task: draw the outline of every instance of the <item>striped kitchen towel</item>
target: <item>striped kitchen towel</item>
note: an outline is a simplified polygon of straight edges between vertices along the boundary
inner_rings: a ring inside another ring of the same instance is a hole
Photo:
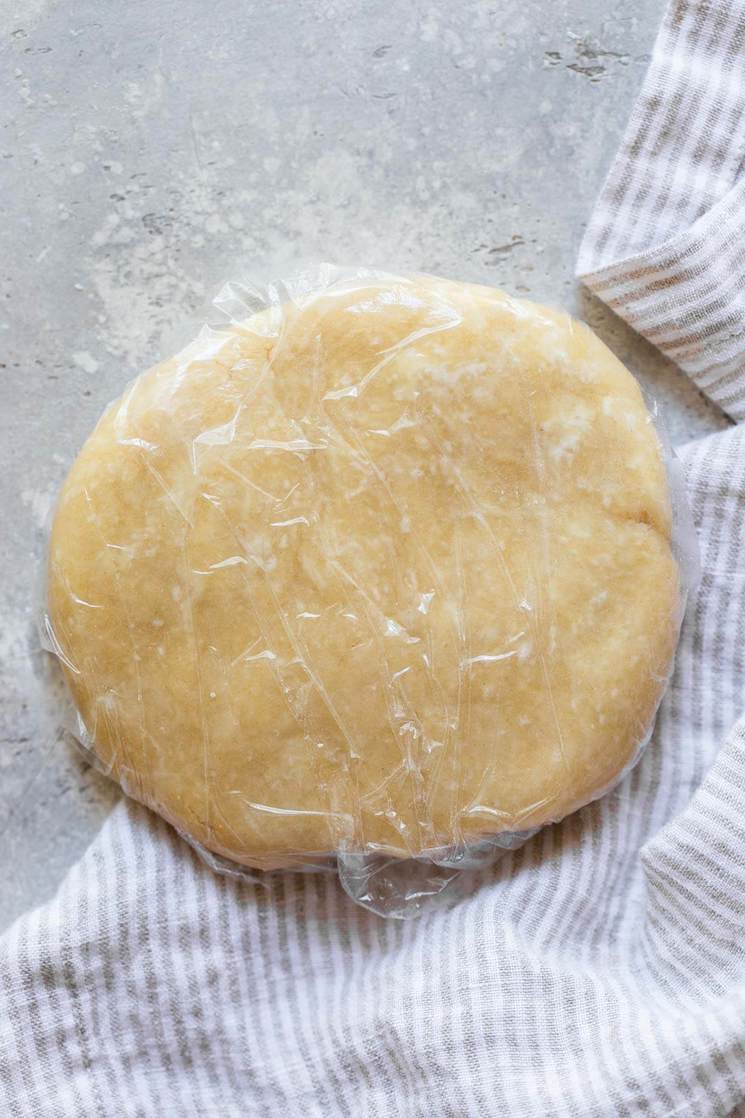
[[[578,274],[598,297],[688,373],[706,395],[737,421],[745,420],[745,379],[742,372],[745,349],[745,37],[745,0],[675,0],[668,8],[654,50],[652,62],[621,147],[602,190],[579,253]]]
[[[683,448],[687,487],[702,548],[702,579],[684,625],[674,678],[662,706],[652,742],[635,771],[611,794],[537,837],[473,880],[468,896],[408,923],[384,921],[351,904],[331,875],[274,875],[259,885],[215,876],[161,820],[133,803],[123,801],[50,903],[18,921],[0,941],[0,1114],[9,1118],[260,1116],[598,1118],[727,1116],[745,1095],[745,423]],[[592,289],[681,364],[735,421],[745,416],[745,253],[742,249],[739,170],[744,125],[740,104],[745,88],[745,2],[672,0],[637,109],[582,246],[579,269]]]

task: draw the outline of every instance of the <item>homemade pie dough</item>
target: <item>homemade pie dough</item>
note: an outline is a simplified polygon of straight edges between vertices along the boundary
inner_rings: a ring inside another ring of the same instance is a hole
[[[107,410],[74,464],[63,490],[50,539],[48,623],[90,744],[124,789],[212,851],[244,864],[270,867],[304,862],[314,853],[379,850],[408,857],[504,831],[524,831],[558,819],[607,790],[643,746],[668,674],[678,628],[678,570],[671,551],[670,499],[658,439],[634,379],[590,330],[564,315],[486,288],[429,278],[342,281],[220,331],[205,329],[189,348],[145,373]]]

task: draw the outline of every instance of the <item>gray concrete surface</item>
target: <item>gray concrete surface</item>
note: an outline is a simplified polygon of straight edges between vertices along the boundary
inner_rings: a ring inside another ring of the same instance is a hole
[[[578,297],[572,268],[581,232],[643,76],[664,3],[658,0],[429,0],[212,0],[6,0],[1,7],[0,362],[0,929],[21,911],[49,897],[111,808],[117,793],[62,744],[41,715],[36,680],[40,658],[30,620],[45,517],[67,467],[104,405],[134,373],[190,338],[222,280],[284,270],[301,260],[321,259],[436,272],[495,285],[578,309],[663,401],[676,442],[723,424],[682,376],[596,304]]]

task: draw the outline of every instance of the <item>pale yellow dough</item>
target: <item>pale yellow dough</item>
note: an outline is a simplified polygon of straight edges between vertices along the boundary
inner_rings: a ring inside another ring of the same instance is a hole
[[[49,620],[79,712],[100,758],[126,790],[211,850],[245,864],[267,867],[302,862],[310,853],[370,849],[410,856],[490,833],[523,830],[559,819],[604,791],[634,757],[650,726],[671,662],[678,622],[678,572],[671,552],[669,495],[658,440],[634,379],[590,330],[566,316],[485,288],[422,277],[348,282],[259,315],[225,332],[205,331],[186,351],[148,371],[106,412],[72,468],[61,495],[50,544]]]

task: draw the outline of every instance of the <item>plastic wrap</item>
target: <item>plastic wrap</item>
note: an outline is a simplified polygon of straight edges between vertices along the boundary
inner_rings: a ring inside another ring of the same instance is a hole
[[[220,872],[335,869],[353,899],[383,915],[409,916],[506,850],[609,790],[645,746],[670,670],[695,552],[678,484],[665,469],[670,459],[635,380],[589,330],[568,317],[484,287],[324,266],[261,288],[229,283],[216,300],[225,324],[202,329],[194,344],[139,377],[106,412],[70,472],[60,497],[50,537],[43,639],[61,665],[76,707],[75,737],[127,793],[163,814]]]

